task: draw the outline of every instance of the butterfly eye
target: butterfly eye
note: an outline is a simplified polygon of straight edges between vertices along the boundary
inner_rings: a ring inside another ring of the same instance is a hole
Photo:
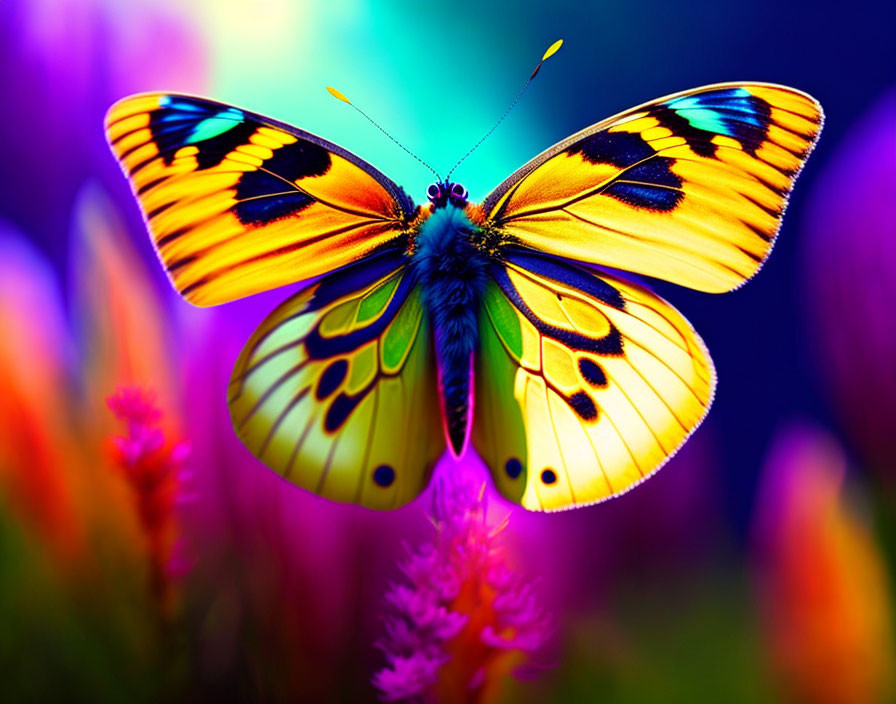
[[[466,199],[467,195],[466,189],[459,183],[456,183],[451,186],[451,193],[453,197],[460,199]]]
[[[438,200],[441,196],[441,191],[440,187],[436,184],[431,184],[427,189],[427,195],[430,200]]]

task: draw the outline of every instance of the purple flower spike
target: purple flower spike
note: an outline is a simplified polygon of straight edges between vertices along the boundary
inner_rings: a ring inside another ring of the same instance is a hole
[[[372,678],[384,701],[469,701],[471,697],[498,689],[502,678],[543,646],[550,632],[549,620],[539,607],[531,584],[523,582],[508,566],[499,538],[500,529],[488,524],[483,487],[460,468],[453,473],[439,478],[433,490],[431,521],[436,531],[432,541],[410,551],[401,568],[405,582],[391,585],[384,599],[390,612],[385,624],[386,638],[378,644],[389,663]]]

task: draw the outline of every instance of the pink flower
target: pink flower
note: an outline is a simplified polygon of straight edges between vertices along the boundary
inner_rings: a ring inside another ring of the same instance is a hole
[[[184,483],[183,467],[190,450],[186,443],[173,443],[167,440],[160,426],[162,415],[152,394],[135,387],[123,387],[107,399],[107,405],[117,419],[126,424],[127,435],[113,437],[114,453],[118,465],[123,469],[126,480],[131,488],[147,545],[150,564],[150,590],[164,610],[170,607],[172,573],[182,574],[186,567],[183,544],[178,540],[174,505]]]
[[[162,324],[167,315],[103,192],[93,186],[82,190],[74,215],[72,249],[77,272],[77,295],[65,302],[48,261],[14,229],[0,222],[0,365],[6,372],[0,376],[0,490],[29,531],[46,543],[58,566],[75,571],[85,583],[102,573],[96,561],[114,554],[116,562],[133,555],[141,537],[125,498],[127,488],[110,466],[110,455],[102,449],[113,432],[113,420],[102,403],[120,385],[153,386],[166,409],[173,407],[166,329]],[[154,440],[152,433],[123,442],[121,450],[133,453]],[[104,551],[90,548],[92,536],[103,539]]]
[[[484,488],[459,467],[450,467],[455,472],[439,478],[434,488],[431,520],[436,531],[433,540],[411,551],[401,567],[406,582],[393,584],[384,598],[391,612],[386,621],[386,638],[378,644],[385,654],[388,665],[376,674],[373,681],[385,702],[417,698],[441,702],[489,700],[500,685],[500,679],[541,648],[549,636],[549,621],[538,605],[531,585],[521,580],[507,565],[499,536],[504,524],[496,527],[488,523]]]

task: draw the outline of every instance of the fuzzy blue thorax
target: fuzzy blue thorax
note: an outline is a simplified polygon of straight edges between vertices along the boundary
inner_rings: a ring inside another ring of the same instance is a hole
[[[448,437],[455,455],[461,454],[468,436],[472,410],[472,357],[478,345],[478,318],[481,298],[485,287],[487,260],[470,242],[470,237],[478,231],[462,209],[450,204],[436,209],[422,225],[418,235],[412,264],[422,288],[424,303],[433,328],[439,371],[444,418]]]

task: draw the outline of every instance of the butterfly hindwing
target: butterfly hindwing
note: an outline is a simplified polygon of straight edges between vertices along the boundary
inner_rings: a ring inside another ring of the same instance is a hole
[[[624,492],[651,474],[680,446],[706,415],[714,393],[715,375],[711,359],[697,334],[674,308],[646,288],[609,275],[597,275],[583,268],[533,252],[510,248],[503,264],[494,264],[484,297],[480,328],[481,351],[476,368],[476,417],[472,440],[490,468],[501,493],[531,510],[553,510],[591,504]]]
[[[507,179],[484,201],[480,218],[495,240],[524,245],[557,255],[647,275],[703,291],[722,292],[736,288],[757,271],[770,251],[793,182],[815,142],[821,127],[822,115],[818,102],[797,90],[768,84],[718,84],[670,96],[634,109],[586,129],[546,151]]]
[[[130,180],[142,208],[156,248],[176,288],[193,304],[204,306],[229,301],[334,270],[389,244],[401,245],[415,208],[401,189],[374,168],[343,149],[309,133],[232,106],[184,95],[145,94],[124,99],[110,109],[106,121],[107,138]]]
[[[246,345],[235,366],[230,387],[230,408],[235,428],[246,446],[264,463],[298,485],[332,499],[380,509],[395,508],[413,499],[426,485],[432,467],[445,448],[436,393],[437,381],[429,325],[419,290],[399,253],[384,252],[326,277],[287,300],[266,319]]]

